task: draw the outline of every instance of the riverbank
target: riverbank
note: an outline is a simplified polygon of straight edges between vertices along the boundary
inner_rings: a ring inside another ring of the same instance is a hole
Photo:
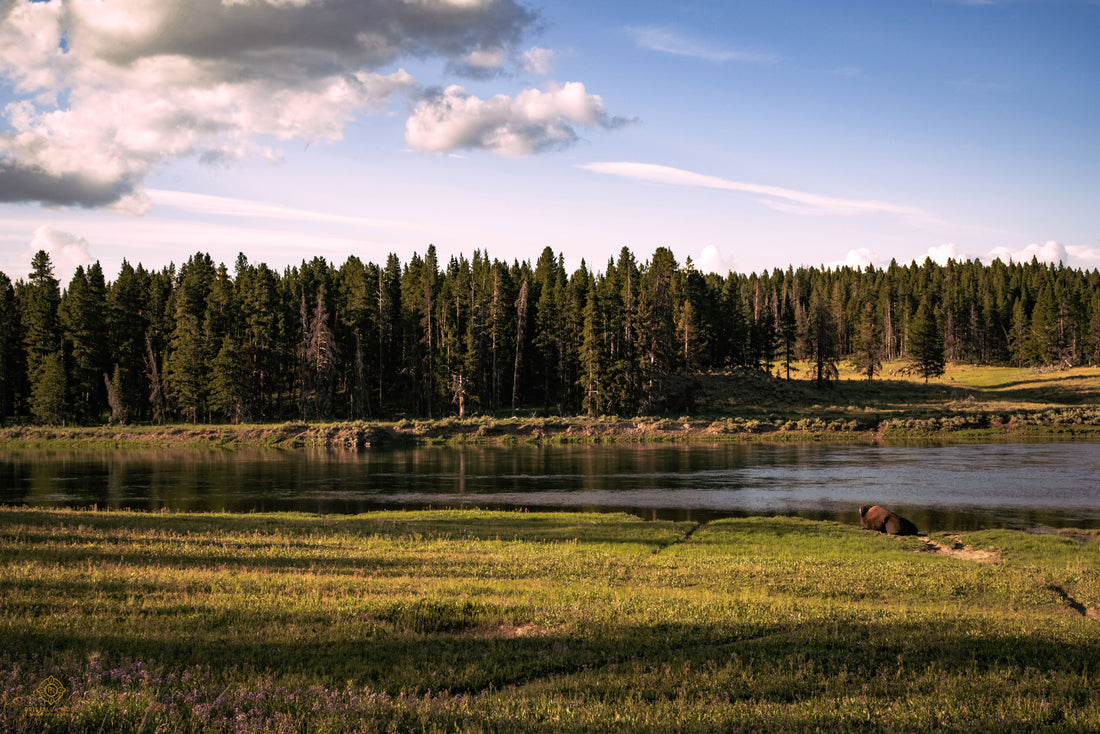
[[[732,418],[708,419],[646,417],[630,419],[608,418],[479,418],[389,422],[356,421],[321,423],[290,422],[278,424],[69,427],[24,426],[0,429],[0,448],[18,449],[31,448],[109,449],[114,448],[276,448],[285,449],[308,448],[355,449],[444,445],[575,444],[745,441],[750,442],[807,442],[820,441],[861,443],[920,439],[946,441],[1100,438],[1100,410],[1065,409],[1003,415],[971,414],[930,418],[898,418],[880,422],[845,421],[816,418],[770,422]]]
[[[358,449],[392,446],[464,444],[737,441],[833,441],[872,442],[895,439],[986,440],[1053,438],[1100,438],[1100,367],[1042,373],[1025,369],[952,365],[942,378],[926,383],[902,372],[902,365],[887,365],[886,377],[864,381],[848,370],[829,388],[817,388],[811,381],[778,379],[756,371],[683,376],[677,389],[689,394],[692,410],[676,416],[621,417],[543,417],[528,411],[518,416],[481,416],[428,420],[198,424],[73,427],[14,426],[0,429],[0,447],[19,448],[45,446],[64,448],[269,447],[289,448],[312,447]]]
[[[785,518],[743,518],[705,523],[643,522],[625,515],[460,512],[396,512],[352,516],[181,514],[0,509],[0,714],[10,731],[236,731],[654,731],[658,730],[812,731],[1100,730],[1100,702],[1093,679],[1100,648],[1093,611],[1100,608],[1100,542],[1095,531],[1037,535],[1013,531],[985,531],[952,536],[892,538],[840,524]]]

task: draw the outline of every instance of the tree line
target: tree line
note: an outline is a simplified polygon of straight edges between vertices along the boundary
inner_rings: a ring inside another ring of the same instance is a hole
[[[289,419],[436,417],[533,409],[562,414],[640,414],[673,410],[666,385],[671,374],[734,369],[763,369],[781,379],[799,377],[795,364],[811,364],[809,377],[824,386],[836,377],[838,361],[849,360],[869,379],[878,374],[883,363],[903,359],[925,378],[942,374],[945,362],[1062,366],[1100,363],[1100,273],[1038,263],[931,262],[862,269],[805,267],[721,276],[698,271],[689,258],[681,265],[666,247],[641,264],[626,247],[599,272],[584,264],[568,273],[563,257],[546,248],[535,262],[503,262],[478,251],[440,263],[432,245],[403,264],[392,254],[380,265],[351,256],[339,267],[318,257],[279,272],[239,255],[232,270],[199,252],[182,265],[150,270],[124,262],[116,278],[108,283],[99,264],[79,268],[63,290],[46,251],[34,255],[29,279],[15,282],[0,272],[0,420],[7,422],[209,422]]]

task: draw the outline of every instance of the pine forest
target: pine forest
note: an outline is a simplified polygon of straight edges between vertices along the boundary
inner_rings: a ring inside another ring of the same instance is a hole
[[[657,414],[678,409],[670,376],[736,370],[765,370],[776,379],[810,379],[826,390],[842,361],[854,364],[867,379],[881,379],[882,364],[900,361],[925,380],[942,374],[947,362],[1055,367],[1100,363],[1100,273],[1039,263],[931,262],[862,269],[800,267],[748,275],[703,273],[662,247],[642,263],[626,247],[600,270],[584,264],[568,273],[563,257],[546,248],[535,262],[500,262],[479,251],[440,264],[434,246],[403,263],[393,254],[381,265],[350,257],[339,267],[318,257],[281,273],[239,255],[231,270],[199,252],[181,265],[154,271],[125,262],[112,282],[97,264],[78,268],[68,284],[59,283],[47,252],[36,253],[28,280],[15,282],[0,272],[0,420],[6,423],[225,422],[284,420],[427,418],[533,411],[548,414],[624,415]]]

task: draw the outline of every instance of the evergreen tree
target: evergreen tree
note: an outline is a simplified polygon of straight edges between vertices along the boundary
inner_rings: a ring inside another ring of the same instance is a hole
[[[1088,357],[1090,364],[1095,365],[1100,364],[1100,292],[1095,292],[1091,299],[1089,311],[1089,335],[1088,342],[1090,346]]]
[[[240,423],[245,415],[248,401],[247,374],[247,366],[238,340],[228,334],[223,337],[217,353],[210,365],[209,384],[209,405],[212,412],[233,423]]]
[[[440,276],[438,260],[435,245],[429,245],[424,260],[419,291],[419,328],[426,414],[431,418],[438,393],[435,378],[439,347],[438,325],[436,321],[437,303]]]
[[[171,337],[169,354],[165,364],[168,392],[177,413],[190,423],[196,423],[205,415],[207,391],[207,367],[204,349],[205,343],[199,317],[182,309],[177,312],[176,326]]]
[[[72,403],[71,413],[78,421],[87,422],[99,419],[107,406],[104,376],[111,369],[108,351],[108,329],[106,287],[100,266],[97,262],[85,272],[83,266],[78,267],[59,305],[59,313],[68,365],[68,385]]]
[[[370,358],[369,350],[374,330],[371,302],[378,299],[372,289],[378,287],[376,282],[372,284],[367,269],[357,257],[351,256],[337,273],[338,291],[337,343],[340,352],[351,357],[343,360],[343,381],[348,404],[348,415],[352,418],[370,417],[371,413],[368,396],[370,383],[369,366],[377,362]]]
[[[436,360],[439,347],[438,328],[436,321],[438,281],[440,277],[435,247],[430,245],[425,257],[414,254],[403,272],[401,283],[403,354],[404,370],[412,384],[407,396],[413,399],[410,408],[422,415],[432,415],[434,406],[440,402],[436,376]]]
[[[581,401],[582,409],[590,416],[596,416],[602,412],[602,369],[607,360],[603,350],[603,337],[601,325],[599,300],[594,288],[589,288],[587,301],[584,308],[584,320],[582,332],[582,347],[580,356],[581,368],[581,376],[579,381],[582,397]]]
[[[1030,331],[1027,350],[1030,363],[1035,364],[1050,364],[1056,362],[1060,351],[1059,338],[1055,313],[1056,309],[1052,287],[1048,283],[1040,292],[1032,311],[1030,322]]]
[[[678,266],[671,251],[658,246],[651,261],[642,274],[642,287],[640,298],[641,330],[644,372],[648,375],[662,375],[671,372],[675,351],[675,306],[672,290],[672,280]]]
[[[279,290],[277,275],[264,264],[252,267],[242,255],[237,258],[234,297],[238,322],[233,331],[239,334],[239,355],[244,387],[241,409],[242,416],[267,416],[274,401],[273,393],[278,389],[279,323]]]
[[[32,383],[31,398],[31,413],[39,422],[47,424],[62,424],[67,416],[66,409],[65,392],[66,378],[61,351],[44,355],[39,361],[36,370],[31,376]]]
[[[23,353],[21,320],[15,290],[11,281],[5,274],[0,273],[0,422],[15,414],[21,398],[23,381],[26,369]]]
[[[485,297],[485,319],[483,330],[486,354],[483,363],[487,372],[486,389],[489,410],[497,410],[503,405],[503,395],[506,388],[506,367],[511,365],[513,357],[512,348],[515,327],[513,306],[515,297],[507,267],[501,262],[494,260],[488,269]]]
[[[53,266],[47,253],[42,249],[34,255],[28,284],[22,290],[21,312],[28,381],[30,392],[30,413],[38,421],[44,423],[60,423],[65,419],[66,378],[62,353],[62,341],[58,313],[61,299],[59,284],[53,273]]]
[[[234,288],[224,264],[219,264],[216,269],[206,296],[203,318],[203,347],[205,358],[209,364],[221,349],[225,337],[231,335],[236,336],[240,319],[234,301]]]
[[[706,321],[705,280],[695,268],[689,257],[679,272],[680,287],[679,304],[676,326],[680,364],[688,371],[698,371],[708,364],[709,336],[710,330]]]
[[[797,337],[797,321],[791,296],[785,293],[783,297],[779,325],[779,335],[783,358],[782,365],[785,371],[785,379],[789,381],[792,363],[794,356],[794,349]]]
[[[752,319],[749,328],[749,365],[770,372],[777,345],[777,324],[775,299],[761,278],[753,283]]]
[[[556,403],[560,408],[562,398],[561,379],[565,364],[564,327],[565,272],[555,260],[547,267],[543,267],[543,261],[540,257],[540,265],[536,272],[536,279],[542,274],[544,279],[540,285],[540,295],[536,308],[536,334],[534,346],[539,357],[543,387],[544,408],[548,410]]]
[[[809,314],[807,341],[814,366],[815,382],[820,387],[837,378],[838,372],[835,361],[837,336],[832,307],[824,293],[825,289],[824,284],[820,284],[812,291]]]
[[[471,310],[471,277],[469,263],[466,259],[452,257],[449,263],[440,296],[440,315],[439,319],[441,338],[437,380],[441,390],[461,418],[465,416],[470,389],[467,370],[468,366],[466,357],[468,328]]]
[[[623,300],[624,288],[620,271],[613,261],[609,261],[606,272],[602,278],[597,278],[594,286],[601,313],[601,348],[604,360],[601,367],[603,394],[603,409],[609,413],[618,414],[634,411],[637,400],[631,386],[630,370],[636,367],[635,353],[626,342],[625,336],[627,329],[625,324],[627,317]]]
[[[559,412],[568,414],[580,410],[581,401],[580,380],[582,367],[581,362],[581,354],[583,347],[584,311],[594,284],[592,273],[588,270],[585,260],[582,259],[580,266],[570,279],[565,289],[565,298],[563,318],[563,355],[560,379],[560,392]]]
[[[179,283],[172,295],[170,307],[174,306],[175,322],[170,336],[165,364],[168,392],[177,413],[189,422],[195,423],[206,417],[208,384],[208,365],[213,356],[210,333],[216,333],[208,313],[208,301],[217,271],[209,254],[197,253],[180,270]],[[221,308],[216,297],[214,308]]]
[[[401,264],[395,253],[388,256],[385,268],[379,271],[379,285],[377,291],[378,306],[377,311],[377,353],[378,361],[377,380],[378,403],[381,407],[389,398],[387,388],[393,389],[399,386],[397,377],[400,370],[400,356],[402,299],[401,288]]]
[[[145,338],[147,323],[143,314],[148,306],[146,294],[148,274],[142,269],[136,270],[124,259],[118,276],[108,289],[107,298],[107,326],[111,348],[108,359],[114,363],[111,371],[114,396],[119,408],[118,414],[113,420],[123,422],[148,415],[147,384],[143,376],[145,369]]]
[[[863,306],[859,322],[857,335],[853,345],[854,349],[853,362],[863,375],[868,379],[872,379],[882,365],[882,332],[881,323],[877,316],[874,302],[867,301]]]
[[[143,345],[143,359],[148,374],[148,348],[151,347],[152,351],[162,368],[170,339],[175,326],[175,296],[177,275],[174,264],[158,271],[146,273],[144,304],[141,313],[142,318],[146,325],[145,335],[147,343]],[[140,263],[135,274],[142,275],[144,271]],[[161,395],[166,398],[166,392]]]
[[[723,305],[723,319],[728,335],[728,343],[724,358],[723,363],[733,367],[744,367],[749,365],[748,342],[749,327],[743,303],[742,289],[737,277],[731,274],[724,287],[721,301]]]
[[[1007,344],[1012,362],[1015,366],[1024,366],[1030,364],[1033,358],[1033,342],[1029,326],[1029,320],[1025,303],[1022,298],[1018,298],[1013,302],[1011,324],[1007,340]]]
[[[523,362],[523,351],[526,334],[526,328],[529,290],[528,285],[528,279],[524,277],[515,303],[517,324],[516,329],[515,358],[513,369],[511,404],[512,413],[515,417],[520,392],[521,370]]]
[[[943,335],[935,313],[930,303],[930,299],[926,297],[922,301],[910,323],[909,338],[910,357],[915,371],[927,381],[932,378],[941,376],[945,372],[946,361]]]
[[[635,412],[641,400],[642,380],[643,380],[640,347],[641,342],[639,310],[639,294],[640,274],[634,257],[627,247],[623,247],[620,252],[615,271],[619,293],[619,298],[612,302],[620,305],[621,317],[615,322],[619,331],[615,338],[617,345],[616,354],[621,366],[621,386],[618,390],[619,395],[616,400],[620,410]]]

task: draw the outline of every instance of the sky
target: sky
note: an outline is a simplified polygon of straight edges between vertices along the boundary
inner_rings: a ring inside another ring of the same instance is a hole
[[[434,243],[442,261],[479,250],[504,261],[534,261],[545,247],[601,272],[625,245],[644,263],[659,246],[705,271],[746,273],[791,266],[887,266],[890,261],[1032,259],[1089,269],[1100,267],[1100,0],[583,0],[546,3],[505,0],[0,0],[0,272],[25,279],[33,252],[49,251],[63,285],[77,266],[99,261],[111,281],[125,259],[157,269],[203,251],[231,268],[239,253],[280,270],[318,256],[338,265],[352,255],[380,264],[393,252],[404,262]]]

